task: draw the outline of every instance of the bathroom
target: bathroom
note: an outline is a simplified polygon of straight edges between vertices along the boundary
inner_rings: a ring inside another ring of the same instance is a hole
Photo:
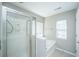
[[[0,19],[1,19],[0,22],[0,56],[3,57],[79,57],[79,42],[78,37],[79,39],[78,29],[79,23],[78,19],[79,11],[79,2],[0,2]]]

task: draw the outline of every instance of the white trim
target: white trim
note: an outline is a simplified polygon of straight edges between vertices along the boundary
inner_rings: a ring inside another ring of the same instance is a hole
[[[66,53],[73,55],[75,58],[76,56],[77,55],[73,53],[66,50],[59,48],[55,48]]]

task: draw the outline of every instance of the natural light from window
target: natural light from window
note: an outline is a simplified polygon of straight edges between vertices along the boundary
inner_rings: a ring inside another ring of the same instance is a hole
[[[59,20],[61,21],[57,21],[56,24],[56,37],[59,39],[65,39],[66,41],[67,37],[67,20]]]

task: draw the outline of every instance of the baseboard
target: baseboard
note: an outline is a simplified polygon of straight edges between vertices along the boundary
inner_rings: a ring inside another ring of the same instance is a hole
[[[73,55],[75,57],[77,56],[73,53],[66,50],[59,48],[55,48],[66,53]]]

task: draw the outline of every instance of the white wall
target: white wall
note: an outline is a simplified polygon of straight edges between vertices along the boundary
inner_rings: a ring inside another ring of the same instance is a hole
[[[75,29],[76,25],[75,27],[76,23],[75,25],[76,19],[76,9],[69,11],[58,14],[47,17],[46,16],[45,23],[45,37],[46,35],[47,39],[56,40],[57,42],[57,47],[63,49],[64,49],[73,53],[75,52],[75,46],[76,48],[75,44],[76,38],[75,40],[75,35],[76,27]],[[67,28],[68,26],[67,31],[67,40],[59,39],[56,38],[56,21],[60,20],[64,20],[65,18],[67,21]]]

